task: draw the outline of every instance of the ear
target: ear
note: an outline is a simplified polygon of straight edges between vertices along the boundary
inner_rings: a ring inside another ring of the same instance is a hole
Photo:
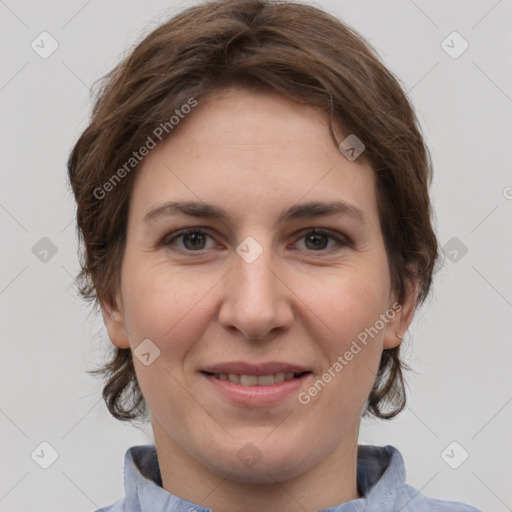
[[[124,348],[122,349],[130,348],[128,333],[125,326],[125,321],[123,309],[121,302],[117,295],[116,296],[113,302],[107,301],[102,303],[101,307],[103,319],[107,330],[108,335],[112,343],[119,348]]]
[[[402,304],[397,303],[393,293],[390,303],[387,316],[391,319],[387,322],[383,345],[383,349],[389,349],[397,347],[401,342],[413,318],[416,307],[419,288],[419,284],[417,280],[411,280],[406,286],[406,295]],[[393,310],[395,314],[393,315]]]

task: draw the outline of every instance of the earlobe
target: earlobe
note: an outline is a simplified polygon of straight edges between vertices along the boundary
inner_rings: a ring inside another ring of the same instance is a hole
[[[386,327],[386,331],[384,339],[383,348],[388,349],[394,348],[401,344],[405,336],[405,334],[413,318],[417,303],[417,301],[419,286],[418,282],[415,280],[408,284],[406,296],[395,315],[390,321]],[[396,311],[395,305],[398,303],[394,301],[392,308]]]
[[[130,348],[129,340],[127,331],[125,327],[125,323],[124,314],[121,307],[118,306],[119,302],[116,296],[115,304],[104,302],[101,306],[102,314],[109,338],[113,344],[119,348],[124,348],[122,349]]]

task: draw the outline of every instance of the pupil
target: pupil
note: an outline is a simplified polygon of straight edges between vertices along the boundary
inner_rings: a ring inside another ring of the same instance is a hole
[[[326,242],[327,236],[324,234],[320,234],[316,233],[318,234],[312,234],[307,237],[307,240],[313,242],[313,247],[311,248],[325,248],[326,244],[321,242]],[[323,236],[322,240],[319,239]]]
[[[202,234],[198,233],[194,233],[190,234],[184,235],[184,241],[185,245],[187,245],[186,241],[192,241],[191,247],[197,249],[201,244],[201,242],[204,242],[204,238]]]

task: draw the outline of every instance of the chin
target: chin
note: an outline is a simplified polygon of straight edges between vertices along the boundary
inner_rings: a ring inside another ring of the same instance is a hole
[[[220,461],[218,460],[214,461],[215,465],[214,471],[225,476],[229,475],[230,480],[246,483],[255,484],[272,484],[289,480],[298,476],[307,471],[309,465],[304,463],[297,465],[292,455],[280,457],[273,455],[271,459],[269,454],[263,454],[261,459],[253,465],[247,465],[241,464],[236,453],[231,458]]]
[[[253,441],[231,440],[228,445],[217,453],[211,453],[207,460],[203,459],[203,464],[207,465],[211,471],[224,476],[229,475],[230,480],[248,483],[267,484],[286,481],[299,476],[314,467],[325,455],[321,449],[316,448],[305,442],[301,443],[292,442],[292,438],[279,437],[277,436],[273,439],[261,439]]]

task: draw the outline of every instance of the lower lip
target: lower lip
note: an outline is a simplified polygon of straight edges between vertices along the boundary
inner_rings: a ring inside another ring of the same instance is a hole
[[[221,394],[237,404],[245,406],[267,406],[276,404],[289,397],[297,394],[306,381],[312,374],[305,374],[300,377],[284,381],[277,384],[261,386],[246,386],[239,384],[233,383],[227,380],[221,380],[205,373],[200,374]]]

